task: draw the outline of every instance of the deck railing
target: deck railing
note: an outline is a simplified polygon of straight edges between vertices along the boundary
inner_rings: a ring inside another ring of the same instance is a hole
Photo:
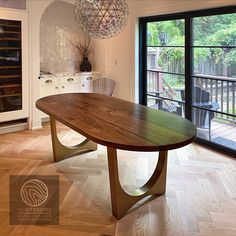
[[[214,102],[218,103],[220,108],[217,111],[216,117],[232,121],[236,121],[236,78],[230,77],[216,76],[200,74],[193,75],[193,82],[194,86],[197,86],[206,91],[210,94],[209,102]],[[173,88],[167,83],[163,77],[162,71],[158,69],[155,70],[147,71],[148,92],[159,91],[164,95],[162,96],[167,98],[175,100],[173,96],[181,90]]]
[[[235,105],[236,99],[235,101],[236,93],[236,78],[219,76],[212,76],[200,74],[198,74],[194,76],[194,84],[209,92],[210,96],[210,102],[216,102],[218,103],[220,107],[218,111],[222,113],[218,114],[217,113],[217,117],[225,118],[225,117],[230,120],[236,120],[236,103]]]
[[[163,78],[163,74],[162,74],[160,69],[154,69],[156,70],[148,71],[148,77],[147,75],[148,83],[148,92],[153,92],[161,94],[165,97],[168,98],[172,99],[176,93],[176,92]]]

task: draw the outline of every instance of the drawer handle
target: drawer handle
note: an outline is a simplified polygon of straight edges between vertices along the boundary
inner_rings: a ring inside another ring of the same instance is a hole
[[[56,89],[58,89],[57,85],[55,88]]]
[[[87,77],[87,80],[92,80],[92,77]]]
[[[67,81],[70,82],[74,81],[74,79],[72,78],[68,78]]]
[[[65,88],[65,86],[62,86],[62,88]]]
[[[83,87],[86,85],[82,84],[82,88]]]
[[[53,82],[53,81],[49,79],[44,82],[48,84],[49,84]]]

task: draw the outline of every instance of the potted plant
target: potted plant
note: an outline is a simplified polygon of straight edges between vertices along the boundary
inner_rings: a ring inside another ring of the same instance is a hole
[[[94,49],[95,47],[94,42],[92,42],[91,38],[87,38],[82,41],[80,41],[76,44],[75,45],[72,41],[71,43],[75,46],[78,51],[79,54],[82,59],[81,63],[80,64],[80,71],[83,72],[90,72],[92,70],[92,66],[89,60],[89,56],[93,54],[94,53]]]

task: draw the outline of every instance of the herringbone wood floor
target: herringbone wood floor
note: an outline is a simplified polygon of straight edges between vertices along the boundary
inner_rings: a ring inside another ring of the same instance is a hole
[[[35,236],[62,235],[78,236],[82,235],[143,235],[148,236],[171,235],[175,236],[182,235],[215,235],[236,235],[236,160],[194,144],[169,152],[167,184],[167,191],[165,195],[143,204],[118,221],[111,214],[110,197],[106,153],[105,147],[99,146],[98,151],[93,152],[79,156],[57,163],[53,162],[49,127],[47,123],[42,130],[24,131],[0,136],[0,235],[31,235]],[[17,175],[43,174],[60,175],[60,226],[19,226],[10,225],[8,216],[9,208],[9,175]],[[143,153],[119,151],[120,180],[126,189],[132,189],[143,184],[151,174],[157,160],[157,153]],[[60,124],[59,131],[61,140],[65,143],[77,142],[81,137]]]

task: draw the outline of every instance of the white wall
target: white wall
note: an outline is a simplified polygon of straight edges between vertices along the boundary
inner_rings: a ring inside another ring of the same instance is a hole
[[[117,85],[115,93],[115,96],[119,97],[123,99],[134,101],[138,101],[138,96],[137,92],[138,86],[138,56],[137,52],[138,48],[138,40],[137,33],[138,29],[137,25],[138,17],[143,16],[159,15],[164,14],[202,9],[218,7],[222,6],[233,5],[236,3],[235,0],[188,0],[158,0],[152,1],[136,0],[134,1],[130,0],[129,5],[130,17],[129,24],[126,29],[117,36],[113,38],[108,40],[106,51],[106,76],[114,79],[117,81]],[[136,92],[134,91],[136,86]]]
[[[28,1],[29,13],[29,68],[29,75],[31,88],[30,91],[31,91],[30,108],[31,108],[30,113],[29,122],[30,128],[39,128],[41,127],[41,123],[39,110],[35,107],[35,103],[36,101],[39,97],[39,83],[38,78],[40,71],[40,20],[43,13],[46,8],[53,0],[46,0],[42,1],[38,0],[30,1],[31,0]]]

